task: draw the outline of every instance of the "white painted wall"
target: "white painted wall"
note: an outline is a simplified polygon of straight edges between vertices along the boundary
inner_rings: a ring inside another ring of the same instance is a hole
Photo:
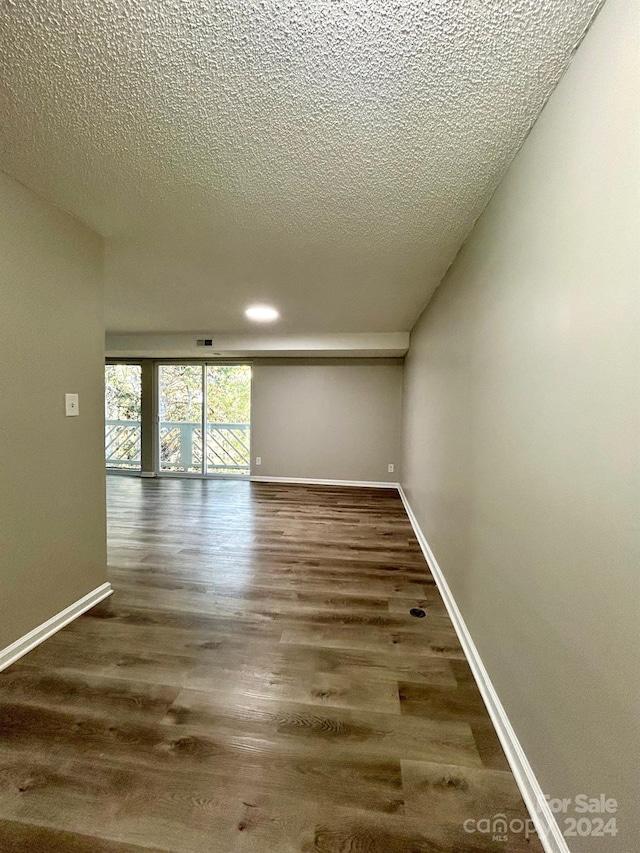
[[[639,144],[638,5],[632,0],[609,0],[437,293],[413,331],[405,375],[403,483],[413,509],[454,594],[499,695],[546,793],[560,797],[605,793],[620,800],[617,838],[569,838],[571,851],[632,851],[638,846],[638,682],[640,606],[640,455]]]

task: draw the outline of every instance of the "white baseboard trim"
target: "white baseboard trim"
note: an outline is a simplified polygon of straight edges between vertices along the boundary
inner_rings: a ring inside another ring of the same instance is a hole
[[[398,490],[400,485],[396,482],[368,481],[360,481],[325,479],[303,478],[278,477],[261,476],[258,475],[249,477],[251,482],[292,484],[327,485],[335,486],[381,488]]]
[[[545,853],[570,853],[569,849],[531,766],[502,705],[440,567],[413,512],[403,488],[399,485],[398,490],[417,539],[435,580],[468,661],[525,803],[533,821]]]
[[[96,588],[42,624],[0,651],[0,671],[5,669],[89,609],[108,596],[113,592],[111,584],[107,582]]]
[[[157,474],[155,472],[145,471],[141,471],[140,473],[140,477],[143,478],[157,478]]]

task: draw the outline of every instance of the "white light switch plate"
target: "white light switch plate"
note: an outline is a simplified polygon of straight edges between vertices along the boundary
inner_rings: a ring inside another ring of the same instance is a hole
[[[262,461],[261,458],[262,457],[258,457],[260,456],[256,457],[255,462],[256,466],[260,466]]]
[[[78,394],[72,393],[66,393],[65,396],[65,415],[69,417],[70,416],[79,416],[79,399]]]

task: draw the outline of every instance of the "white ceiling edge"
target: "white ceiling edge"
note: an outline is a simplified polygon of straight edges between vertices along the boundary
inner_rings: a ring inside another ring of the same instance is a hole
[[[121,334],[107,333],[106,338],[106,357],[113,358],[199,358],[205,359],[221,357],[311,357],[378,358],[401,357],[405,355],[409,346],[410,332],[377,333],[331,334],[298,336],[279,336],[271,334],[240,335],[201,333],[179,334]],[[212,338],[214,344],[210,347],[197,346],[197,340],[201,338]]]

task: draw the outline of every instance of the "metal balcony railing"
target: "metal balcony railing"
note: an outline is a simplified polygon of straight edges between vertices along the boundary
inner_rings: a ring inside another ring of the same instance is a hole
[[[248,474],[250,469],[250,423],[208,423],[206,430],[206,473],[223,473]],[[201,473],[203,465],[202,426],[198,423],[161,421],[159,425],[160,451],[160,471]],[[141,430],[139,421],[107,420],[105,430],[106,467],[134,470],[140,469]]]

